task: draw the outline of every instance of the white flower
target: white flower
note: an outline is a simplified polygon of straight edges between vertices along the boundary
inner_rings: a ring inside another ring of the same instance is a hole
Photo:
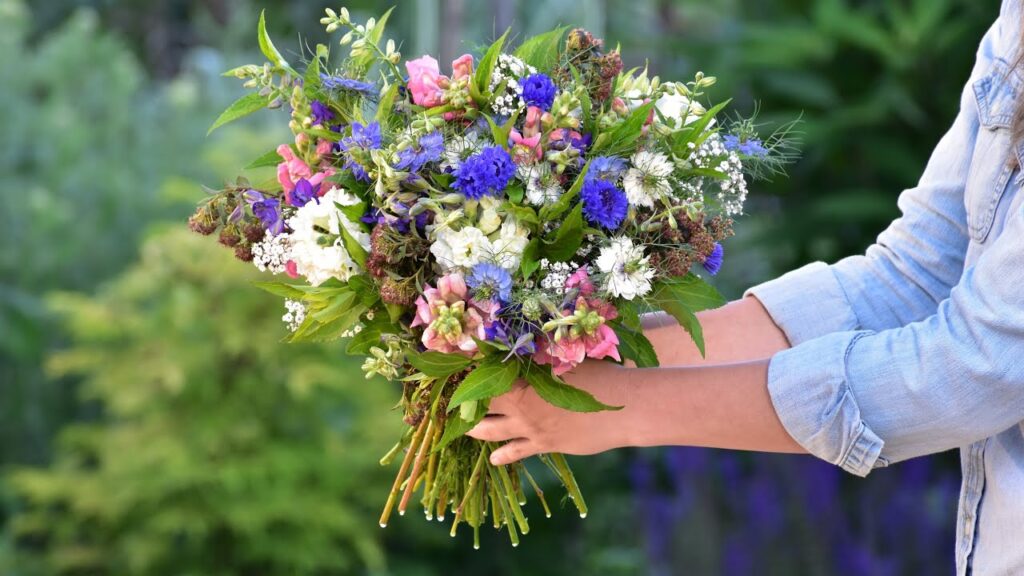
[[[294,332],[303,324],[306,316],[307,310],[304,304],[300,301],[285,299],[284,304],[286,312],[282,317],[282,321],[286,324],[289,331]]]
[[[529,242],[529,233],[527,229],[518,225],[514,219],[508,217],[503,224],[497,238],[493,240],[489,255],[490,261],[508,270],[514,270],[518,268],[521,262],[522,254]]]
[[[287,222],[293,233],[289,236],[290,258],[296,265],[297,272],[305,277],[312,285],[317,286],[332,277],[345,281],[362,271],[344,247],[344,241],[341,235],[341,226],[368,252],[370,245],[369,236],[339,211],[335,203],[345,206],[358,205],[359,199],[353,195],[337,188],[333,188],[323,196],[298,209]],[[333,244],[321,245],[320,241],[324,234],[320,229],[335,237]]]
[[[603,286],[604,291],[613,296],[631,300],[639,296],[643,296],[651,290],[651,280],[656,272],[649,266],[649,259],[644,254],[643,246],[634,246],[632,240],[626,237],[617,237],[610,240],[609,244],[602,247],[595,263],[598,268],[605,276]]]
[[[670,128],[678,130],[691,123],[696,121],[706,112],[703,106],[676,92],[672,92],[663,96],[656,101],[655,107],[669,124]]]
[[[457,231],[447,227],[434,230],[434,238],[430,250],[441,267],[446,272],[454,268],[468,269],[487,258],[492,250],[491,242],[480,229],[470,226],[466,226]]]
[[[261,272],[268,271],[275,275],[285,272],[287,262],[290,258],[288,241],[290,235],[284,234],[275,235],[268,230],[265,235],[263,240],[252,246],[253,263]]]
[[[536,206],[541,206],[553,203],[562,195],[563,190],[557,178],[553,173],[550,166],[546,161],[529,166],[521,166],[518,171],[519,178],[526,183],[526,198],[529,203]]]
[[[632,167],[627,172],[623,180],[623,187],[630,204],[640,206],[653,207],[654,201],[671,193],[672,188],[669,179],[673,169],[673,163],[662,153],[646,151],[640,151],[633,155],[631,159]]]
[[[477,226],[484,235],[489,235],[498,230],[502,223],[498,210],[502,206],[502,201],[497,198],[489,196],[484,196],[479,201],[479,217],[477,221]]]
[[[447,139],[441,163],[441,168],[458,168],[465,159],[481,150],[484,146],[485,142],[479,138],[477,132],[470,132],[463,136],[455,136]]]

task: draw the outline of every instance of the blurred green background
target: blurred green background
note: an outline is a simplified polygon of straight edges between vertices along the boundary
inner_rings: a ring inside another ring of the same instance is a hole
[[[399,429],[398,417],[388,412],[399,391],[379,381],[365,381],[336,346],[283,346],[278,299],[246,286],[257,274],[211,241],[182,231],[203,183],[215,186],[285,137],[283,113],[266,112],[205,138],[207,126],[243,89],[220,71],[259,60],[254,23],[264,7],[279,48],[297,54],[301,42],[322,42],[322,0],[0,0],[0,575],[226,575],[643,574],[950,574],[958,472],[954,454],[920,459],[856,480],[808,457],[759,456],[687,449],[624,451],[574,461],[593,512],[584,522],[566,509],[548,521],[533,506],[534,530],[515,551],[497,534],[488,534],[482,553],[416,516],[377,529],[376,515],[392,471],[376,465]],[[627,64],[649,65],[661,77],[684,79],[699,69],[720,77],[714,97],[735,96],[737,109],[748,113],[760,104],[765,122],[803,117],[804,156],[785,181],[757,184],[718,283],[728,296],[806,262],[860,252],[896,213],[895,196],[916,181],[934,144],[952,120],[981,35],[998,13],[998,0],[419,0],[399,3],[390,31],[408,57],[429,52],[449,61],[511,27],[520,38],[563,23],[584,26],[622,47]],[[381,12],[393,2],[348,1],[358,20]]]

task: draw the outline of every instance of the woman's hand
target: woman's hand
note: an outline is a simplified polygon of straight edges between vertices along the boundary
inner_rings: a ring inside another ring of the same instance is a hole
[[[574,412],[555,407],[539,397],[531,387],[520,381],[513,390],[492,400],[488,414],[468,435],[479,440],[497,442],[509,441],[491,454],[491,464],[505,465],[539,453],[555,452],[578,455],[592,454],[629,445],[628,428],[622,421],[619,410],[588,413]],[[626,400],[621,378],[615,378],[616,374],[627,370],[611,363],[587,361],[564,377],[567,383],[589,392],[602,402],[614,406],[622,406]]]

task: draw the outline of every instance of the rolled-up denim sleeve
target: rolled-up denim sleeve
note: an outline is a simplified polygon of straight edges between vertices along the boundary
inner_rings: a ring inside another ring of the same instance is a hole
[[[1002,24],[998,19],[980,43],[974,69],[961,97],[960,111],[952,126],[936,146],[917,186],[903,192],[897,201],[901,214],[863,255],[849,257],[831,266],[815,263],[772,281],[752,288],[746,293],[758,298],[793,346],[836,331],[861,329],[878,331],[906,325],[934,314],[940,302],[947,298],[963,272],[964,258],[969,239],[964,199],[964,191],[972,151],[979,127],[978,108],[971,88],[975,80],[990,70],[994,56],[1003,48]]]
[[[994,435],[1024,421],[1024,289],[1024,251],[1019,242],[1024,236],[1024,208],[1018,207],[1008,216],[1003,232],[973,264],[932,316],[899,328],[877,332],[861,330],[829,334],[779,353],[770,361],[768,386],[775,409],[787,430],[807,451],[861,476],[880,465],[962,446]]]

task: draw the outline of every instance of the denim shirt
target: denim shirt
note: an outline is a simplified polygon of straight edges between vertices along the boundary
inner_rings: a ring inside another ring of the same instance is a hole
[[[850,257],[830,266],[818,262],[751,289],[794,346],[771,358],[768,383],[772,401],[785,428],[807,451],[857,475],[909,458],[960,447],[963,479],[958,515],[956,561],[958,574],[1024,574],[1024,194],[1020,194],[1024,144],[1014,145],[1010,131],[1016,104],[1024,94],[1024,78],[1013,68],[1022,25],[1021,0],[1004,0],[999,17],[981,42],[975,67],[962,95],[959,115],[937,146],[917,187],[902,192],[898,202],[902,214],[862,256]]]

